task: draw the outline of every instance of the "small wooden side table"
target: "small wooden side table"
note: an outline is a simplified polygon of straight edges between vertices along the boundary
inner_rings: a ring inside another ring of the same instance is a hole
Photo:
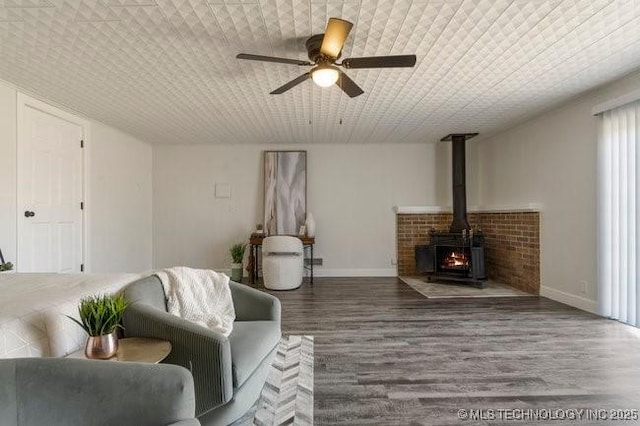
[[[152,363],[156,364],[162,361],[170,354],[172,347],[169,341],[151,338],[139,337],[125,338],[118,340],[118,349],[116,355],[107,361],[135,362]],[[84,348],[68,355],[67,358],[76,358],[87,359],[84,353]]]

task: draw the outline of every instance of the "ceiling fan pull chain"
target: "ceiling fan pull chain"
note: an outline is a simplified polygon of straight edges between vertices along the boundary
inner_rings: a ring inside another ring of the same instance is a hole
[[[312,125],[313,107],[313,86],[310,86],[309,105],[309,125]]]

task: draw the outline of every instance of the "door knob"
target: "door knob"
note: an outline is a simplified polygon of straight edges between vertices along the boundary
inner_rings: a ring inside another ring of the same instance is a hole
[[[33,217],[35,216],[35,212],[31,211],[25,211],[24,214],[25,217],[30,218],[28,217]]]

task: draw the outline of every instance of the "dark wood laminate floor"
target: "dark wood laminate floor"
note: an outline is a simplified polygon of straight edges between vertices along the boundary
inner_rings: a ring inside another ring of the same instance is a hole
[[[539,297],[436,300],[429,300],[395,278],[317,278],[314,288],[306,284],[294,291],[273,292],[283,303],[283,333],[288,334],[306,334],[315,336],[315,421],[317,425],[345,424],[352,425],[562,424],[606,424],[602,419],[589,422],[549,421],[502,422],[487,420],[462,422],[457,415],[459,409],[503,409],[640,408],[640,332],[630,327]],[[636,420],[612,424],[639,424]]]

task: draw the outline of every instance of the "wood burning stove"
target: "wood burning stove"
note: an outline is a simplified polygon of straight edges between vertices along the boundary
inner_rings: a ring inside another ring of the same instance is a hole
[[[452,134],[445,136],[441,141],[452,141],[453,220],[448,232],[429,232],[430,242],[426,245],[419,245],[415,247],[416,268],[419,274],[426,274],[428,279],[439,278],[470,283],[481,287],[486,279],[484,255],[484,237],[479,231],[473,232],[467,220],[466,189],[466,155],[465,150],[466,140],[475,137],[478,133]]]
[[[484,236],[480,233],[465,232],[461,233],[438,232],[432,231],[430,235],[430,244],[416,246],[415,251],[417,273],[426,275],[428,279],[443,279],[470,283],[481,287],[486,279],[484,256]]]

